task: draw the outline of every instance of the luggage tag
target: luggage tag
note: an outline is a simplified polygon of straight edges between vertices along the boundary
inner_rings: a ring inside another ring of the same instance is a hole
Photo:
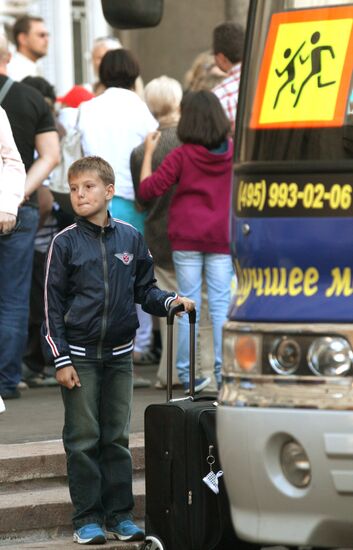
[[[203,478],[204,483],[216,494],[219,494],[219,484],[218,480],[223,474],[222,469],[215,473],[213,470],[213,465],[215,462],[215,458],[213,454],[212,455],[213,448],[212,444],[209,447],[209,453],[206,459],[207,463],[208,463],[210,468],[210,472]]]

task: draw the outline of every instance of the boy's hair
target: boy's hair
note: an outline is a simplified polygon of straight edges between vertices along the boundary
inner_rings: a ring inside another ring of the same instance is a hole
[[[71,178],[79,175],[85,172],[95,172],[106,186],[111,184],[114,185],[115,183],[115,177],[113,169],[109,163],[102,158],[97,156],[86,156],[75,161],[70,167],[68,171],[68,181],[70,182]]]
[[[240,62],[243,57],[244,41],[245,35],[243,27],[240,24],[231,22],[225,22],[216,27],[213,32],[213,53],[215,54],[221,53],[233,64]]]
[[[112,87],[117,87],[124,88],[129,90],[133,89],[136,80],[140,73],[139,64],[133,55],[129,50],[122,48],[108,51],[103,57],[99,69],[99,76],[100,80],[107,88]]]
[[[209,149],[217,148],[228,136],[230,132],[230,122],[226,116],[218,98],[211,92],[207,90],[192,92],[188,92],[184,97],[181,104],[181,115],[177,130],[178,137],[182,143],[189,143],[202,145]]]
[[[19,45],[18,35],[22,33],[27,34],[29,33],[32,22],[44,22],[44,18],[37,16],[24,15],[16,20],[12,28],[13,39],[17,48]]]

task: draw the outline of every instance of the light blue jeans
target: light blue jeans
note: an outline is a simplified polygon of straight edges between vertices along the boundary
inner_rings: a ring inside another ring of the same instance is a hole
[[[196,335],[198,331],[198,325],[201,306],[201,294],[203,275],[204,274],[207,286],[208,302],[213,331],[213,339],[215,359],[215,376],[217,383],[221,383],[222,347],[222,327],[227,317],[230,299],[231,282],[233,271],[231,256],[226,254],[206,253],[191,251],[173,251],[173,258],[178,286],[178,293],[195,301],[197,310],[196,329]],[[189,325],[188,316],[184,315],[178,319],[178,344],[176,365],[180,382],[184,384],[189,382]]]

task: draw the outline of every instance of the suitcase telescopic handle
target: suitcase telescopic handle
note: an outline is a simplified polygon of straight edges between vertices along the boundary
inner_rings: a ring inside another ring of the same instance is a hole
[[[172,387],[173,352],[173,328],[175,316],[179,312],[184,311],[184,304],[179,304],[169,309],[167,316],[167,401],[171,401],[173,392]],[[188,312],[190,330],[189,343],[189,370],[190,396],[193,398],[195,394],[195,334],[196,314],[196,310]]]

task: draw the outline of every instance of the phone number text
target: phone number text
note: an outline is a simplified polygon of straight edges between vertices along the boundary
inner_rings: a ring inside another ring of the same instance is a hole
[[[308,182],[299,186],[296,182],[271,182],[269,185],[264,178],[260,181],[256,182],[240,181],[237,197],[237,208],[238,212],[250,208],[256,209],[260,212],[269,209],[294,209],[299,206],[305,209],[320,210],[326,209],[339,210],[348,210],[352,204],[352,185],[334,183],[329,187],[320,182],[314,183]]]

